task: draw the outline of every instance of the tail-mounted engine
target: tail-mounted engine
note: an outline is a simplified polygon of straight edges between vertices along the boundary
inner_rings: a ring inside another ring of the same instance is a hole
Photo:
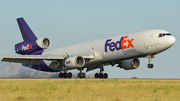
[[[51,42],[49,38],[41,38],[37,40],[36,41],[37,45],[44,50],[45,49],[49,48],[51,44]]]
[[[65,66],[68,68],[72,68],[83,67],[85,64],[85,59],[83,57],[79,56],[71,56],[73,57],[68,57],[65,61]]]
[[[119,67],[124,69],[127,70],[137,69],[140,65],[140,60],[138,59],[133,59],[131,60],[126,60],[121,62],[118,66]]]
[[[30,42],[25,41],[17,44],[15,46],[15,50],[17,54],[25,55],[30,54],[31,54],[40,50],[44,50],[50,47],[51,43],[50,39],[48,38],[40,38],[40,39]]]

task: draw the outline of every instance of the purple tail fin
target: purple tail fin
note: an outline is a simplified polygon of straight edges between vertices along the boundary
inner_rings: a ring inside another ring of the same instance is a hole
[[[18,18],[17,20],[22,36],[24,41],[26,41],[30,42],[36,40],[37,40],[37,38],[32,31],[23,18]]]
[[[32,54],[33,55],[38,55],[42,53],[43,51],[43,49],[42,48],[38,46],[36,42],[37,38],[28,25],[23,18],[18,18],[17,20],[22,36],[24,41],[21,42],[16,44],[15,46],[15,50],[17,54],[26,55]]]

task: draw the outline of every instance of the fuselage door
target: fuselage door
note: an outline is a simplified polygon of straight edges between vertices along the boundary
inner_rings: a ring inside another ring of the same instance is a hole
[[[149,36],[149,40],[147,41],[146,42],[146,49],[148,53],[149,55],[149,53],[153,53],[155,49],[156,50],[157,49],[155,44],[154,41],[154,34],[150,34]]]
[[[152,33],[149,37],[149,42],[152,43],[153,43],[153,35]]]

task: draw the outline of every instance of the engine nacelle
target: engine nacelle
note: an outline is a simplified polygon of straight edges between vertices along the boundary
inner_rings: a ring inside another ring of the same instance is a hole
[[[15,45],[15,50],[17,54],[23,54],[21,55],[31,54],[40,50],[43,50],[49,48],[51,44],[51,40],[50,42],[49,38],[40,38],[40,39],[30,42],[26,42],[26,41],[19,43]]]
[[[44,50],[45,49],[49,48],[51,44],[51,42],[49,38],[41,38],[37,40],[36,41],[37,45]]]
[[[83,67],[85,64],[85,59],[83,57],[79,56],[71,56],[73,57],[68,57],[65,61],[65,66],[68,68],[72,68]]]
[[[122,61],[119,65],[120,68],[125,68],[123,69],[128,70],[137,69],[140,65],[140,60],[138,59],[131,59],[133,60],[128,60]]]

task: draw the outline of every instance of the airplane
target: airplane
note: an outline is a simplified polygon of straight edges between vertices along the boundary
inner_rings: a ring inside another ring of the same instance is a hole
[[[22,17],[17,19],[18,24],[22,35],[23,41],[15,45],[15,52],[20,55],[1,55],[0,57],[3,58],[1,61],[8,62],[22,63],[22,65],[30,68],[42,71],[49,72],[59,72],[59,78],[72,78],[72,73],[67,71],[71,70],[76,69],[80,71],[78,74],[78,78],[85,78],[86,74],[82,72],[86,67],[86,72],[96,69],[100,69],[99,73],[95,73],[94,78],[108,78],[108,74],[104,72],[104,66],[110,65],[113,66],[117,65],[117,67],[127,70],[132,70],[136,69],[140,66],[140,62],[139,58],[144,58],[144,57],[148,58],[148,62],[147,68],[152,68],[155,66],[151,62],[155,55],[160,53],[164,51],[173,46],[176,40],[174,36],[171,35],[168,31],[157,29],[148,30],[127,34],[114,37],[107,38],[99,40],[86,42],[84,43],[63,47],[57,49],[45,50],[50,47],[51,43],[50,39],[46,37],[42,38],[37,38],[23,18]]]

